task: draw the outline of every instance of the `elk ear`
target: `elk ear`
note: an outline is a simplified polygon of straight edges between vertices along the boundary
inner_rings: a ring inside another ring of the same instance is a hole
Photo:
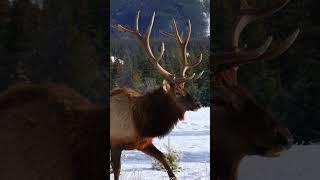
[[[171,87],[168,81],[167,80],[163,80],[163,89],[166,94],[169,93]]]

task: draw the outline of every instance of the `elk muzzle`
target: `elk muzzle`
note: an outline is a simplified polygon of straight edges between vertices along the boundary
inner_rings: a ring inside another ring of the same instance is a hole
[[[278,142],[278,146],[279,145],[287,149],[290,149],[292,147],[293,143],[293,137],[289,130],[286,128],[277,128],[275,131]]]
[[[257,148],[257,152],[260,152],[257,154],[259,154],[266,157],[278,157],[282,151],[287,150],[291,148],[293,144],[293,138],[290,132],[287,128],[282,128],[278,127],[274,129],[274,136],[275,138],[273,147],[269,148]]]
[[[189,110],[194,111],[196,111],[201,108],[201,104],[200,101],[196,100],[195,101],[192,106]]]
[[[196,103],[196,107],[197,109],[201,108],[201,102],[197,100]]]

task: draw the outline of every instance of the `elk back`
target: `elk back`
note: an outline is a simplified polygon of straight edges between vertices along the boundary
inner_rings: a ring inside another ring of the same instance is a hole
[[[105,178],[104,162],[103,155],[106,151],[105,126],[105,110],[99,108],[77,93],[73,90],[62,85],[54,84],[41,84],[37,85],[20,85],[9,89],[0,95],[0,157],[1,161],[0,166],[0,179],[25,179],[23,180],[46,179],[77,180],[95,178]]]
[[[111,91],[110,105],[110,139],[111,145],[124,144],[129,144],[133,142],[137,142],[139,138],[139,135],[135,127],[132,110],[133,108],[135,98],[142,96],[140,94],[130,89],[122,88],[118,88]]]

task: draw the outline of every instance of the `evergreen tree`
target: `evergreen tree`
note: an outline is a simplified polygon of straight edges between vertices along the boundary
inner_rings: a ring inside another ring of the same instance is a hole
[[[21,72],[24,72],[26,77],[32,76],[32,68],[36,64],[38,57],[38,47],[39,23],[39,7],[28,0],[20,0],[18,1],[14,1],[11,13],[11,20],[7,27],[6,38],[7,36],[6,46],[10,54],[9,58],[10,60],[9,70],[11,77],[12,82],[24,80],[18,77]],[[17,69],[22,68],[26,68],[22,71],[17,72]],[[19,68],[16,67],[19,66]]]

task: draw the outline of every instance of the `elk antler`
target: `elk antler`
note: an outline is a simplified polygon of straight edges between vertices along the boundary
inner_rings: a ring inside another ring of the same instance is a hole
[[[159,63],[159,62],[162,58],[165,50],[164,46],[164,42],[162,42],[161,48],[161,52],[159,56],[160,57],[155,57],[150,46],[150,36],[153,25],[154,20],[155,16],[155,12],[154,12],[151,20],[146,32],[144,36],[140,34],[139,29],[139,17],[140,11],[138,11],[137,16],[136,14],[135,21],[134,30],[130,30],[126,28],[119,24],[113,25],[111,26],[121,32],[127,32],[137,37],[142,43],[146,49],[149,56],[150,61],[156,68],[160,73],[170,80],[172,80],[174,79],[174,75],[164,69]]]
[[[186,77],[184,72],[188,69],[197,65],[201,62],[202,56],[201,54],[200,62],[190,65],[185,62],[184,64],[184,68],[183,77],[181,78],[177,78],[172,74],[164,69],[159,63],[163,56],[165,48],[164,47],[164,42],[162,42],[161,51],[160,56],[156,58],[153,53],[150,46],[150,36],[155,16],[155,12],[154,12],[151,20],[146,32],[144,36],[140,34],[138,25],[139,23],[139,17],[140,11],[138,11],[135,20],[134,30],[130,30],[126,28],[119,24],[113,25],[111,26],[121,32],[127,32],[137,37],[142,43],[146,49],[148,54],[150,58],[150,62],[157,68],[159,72],[171,81],[178,84],[195,78],[195,74],[190,77]],[[190,31],[187,40],[185,44],[185,49],[186,47],[190,37],[191,29],[191,24],[188,26],[190,27]],[[199,77],[199,74],[196,78],[200,78],[202,74],[202,72]],[[187,57],[186,52],[183,56]]]
[[[251,50],[244,50],[239,48],[239,41],[240,35],[244,28],[250,23],[257,20],[273,14],[283,8],[290,0],[284,0],[278,3],[270,8],[258,9],[252,7],[248,4],[247,0],[240,0],[240,13],[237,17],[231,31],[231,40],[228,45],[231,46],[232,50],[228,52],[216,53],[213,54],[214,62],[215,66],[223,65],[227,67],[235,67],[239,65],[251,62],[258,60],[268,60],[280,55],[286,51],[293,43],[297,37],[299,33],[299,29],[295,30],[285,41],[272,49],[268,50],[269,47],[272,41],[272,37],[268,37],[264,44],[258,48]]]
[[[187,77],[186,73],[188,69],[194,68],[200,64],[202,60],[202,53],[201,53],[198,61],[194,63],[190,63],[189,59],[188,61],[187,47],[190,39],[191,33],[191,23],[189,19],[188,22],[188,34],[184,42],[183,39],[183,31],[182,31],[180,36],[179,34],[175,20],[173,18],[172,22],[174,29],[174,34],[168,33],[169,32],[160,31],[160,33],[168,37],[176,40],[181,52],[182,58],[182,60],[179,60],[181,65],[182,65],[182,78],[174,80],[179,83],[183,83],[189,80],[195,80],[200,78],[204,72],[205,71],[203,71],[196,76],[196,75],[194,72],[191,76]]]

